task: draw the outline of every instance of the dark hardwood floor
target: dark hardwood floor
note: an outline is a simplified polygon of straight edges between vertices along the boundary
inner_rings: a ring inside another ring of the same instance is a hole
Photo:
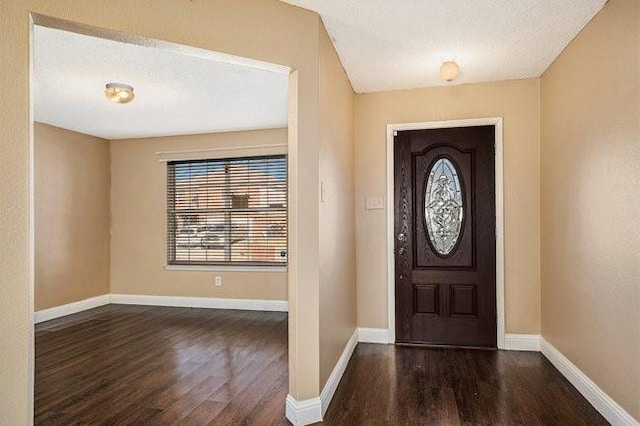
[[[532,352],[497,351],[462,349],[440,349],[360,343],[356,350],[325,416],[325,424],[336,425],[588,425],[608,425],[604,419],[541,354]]]
[[[102,307],[36,326],[35,425],[50,425],[98,424],[103,425],[186,425],[287,424],[284,418],[284,404],[288,387],[287,339],[287,313],[111,305]]]
[[[287,314],[278,313],[201,309],[110,305],[36,325],[36,346],[35,423],[39,425],[285,425],[284,404],[288,387],[287,338]],[[326,425],[456,425],[460,424],[545,425],[598,425],[607,423],[539,353],[418,348],[387,345],[359,344],[325,416]]]

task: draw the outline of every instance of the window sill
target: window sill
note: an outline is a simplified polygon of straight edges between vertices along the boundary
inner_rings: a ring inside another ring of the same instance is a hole
[[[164,269],[168,271],[206,271],[213,272],[217,271],[224,272],[275,272],[280,273],[289,271],[288,270],[287,266],[233,266],[213,265],[209,266],[203,265],[165,265]]]

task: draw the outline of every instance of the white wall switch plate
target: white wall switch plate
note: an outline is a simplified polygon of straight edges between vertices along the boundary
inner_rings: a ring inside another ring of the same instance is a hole
[[[222,281],[221,276],[215,276],[215,281],[214,279],[215,286],[220,286],[222,285]]]
[[[384,197],[366,197],[365,202],[365,206],[366,210],[377,210],[384,209]]]

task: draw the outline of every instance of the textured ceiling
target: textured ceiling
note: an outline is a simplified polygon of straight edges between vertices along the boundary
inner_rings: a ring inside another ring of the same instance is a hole
[[[119,42],[59,30],[36,26],[34,50],[34,111],[36,121],[108,139],[116,139],[283,127],[287,126],[288,73],[228,63],[160,48]],[[133,85],[136,98],[130,104],[116,104],[107,100],[103,94],[107,82],[118,82]]]
[[[603,6],[606,0],[281,0],[287,3],[316,11],[320,14],[356,92],[366,92],[480,82],[539,77],[567,45]],[[441,62],[455,59],[461,67],[461,76],[451,84],[439,80],[438,72]]]

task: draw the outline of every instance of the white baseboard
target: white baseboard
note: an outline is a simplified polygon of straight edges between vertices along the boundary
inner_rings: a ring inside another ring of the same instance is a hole
[[[159,306],[225,309],[267,311],[288,312],[288,302],[281,300],[232,299],[220,298],[196,297],[161,296],[123,294],[107,294],[35,312],[34,320],[36,324],[109,304],[126,304]]]
[[[322,412],[323,417],[326,412],[338,386],[354,351],[358,343],[359,337],[359,330],[356,329],[347,343],[343,351],[332,372],[324,386],[320,396]]]
[[[303,426],[323,421],[322,420],[322,405],[319,397],[301,401],[298,401],[289,394],[286,399],[286,405],[285,414],[287,419],[295,426]]]
[[[567,379],[596,409],[602,416],[614,426],[627,426],[638,425],[637,421],[607,394],[601,389],[586,375],[557,349],[541,336],[541,352]]]
[[[111,294],[111,303],[116,304],[127,304],[157,306],[183,307],[200,308],[229,309],[242,310],[269,311],[288,312],[288,302],[280,300],[233,299],[221,298],[197,297],[167,296],[142,295],[124,294]]]
[[[302,426],[321,421],[328,408],[358,342],[388,344],[389,340],[388,329],[376,328],[357,328],[347,343],[341,356],[335,366],[321,393],[320,397],[302,401],[298,401],[289,394],[286,400],[286,417],[296,426]],[[540,351],[540,335],[520,335],[512,334],[505,337],[505,349],[516,350]]]
[[[376,328],[365,328],[361,327],[357,329],[358,333],[358,341],[364,343],[377,343],[386,344],[393,343],[389,341],[389,334],[388,329]]]
[[[109,293],[104,295],[98,296],[74,302],[67,304],[38,311],[34,313],[34,321],[36,324],[87,310],[106,305],[110,303],[110,297]]]
[[[504,341],[504,347],[500,349],[522,351],[533,351],[540,352],[540,335],[528,334],[506,334]]]
[[[540,336],[531,334],[506,334],[504,347],[499,349],[525,351],[540,351]],[[394,343],[389,341],[389,334],[388,329],[378,328],[367,328],[362,327],[358,328],[359,338],[359,342],[366,343],[379,343],[383,344]]]
[[[295,426],[302,426],[322,421],[323,416],[326,412],[355,349],[358,343],[359,331],[357,328],[348,341],[330,376],[324,386],[319,398],[315,398],[301,401],[298,401],[289,394],[286,399],[286,418]]]

